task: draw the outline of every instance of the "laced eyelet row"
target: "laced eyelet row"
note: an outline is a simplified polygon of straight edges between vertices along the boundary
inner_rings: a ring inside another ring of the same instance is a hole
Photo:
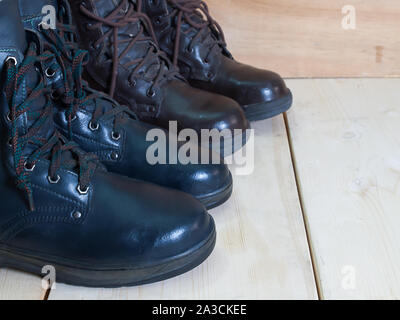
[[[42,167],[48,165],[51,172],[43,176],[44,183],[56,184],[63,180],[61,175],[57,174],[58,169],[63,168],[70,172],[74,171],[79,178],[74,187],[76,188],[75,195],[85,195],[89,193],[90,187],[90,181],[99,166],[98,159],[94,154],[85,153],[74,144],[70,143],[54,128],[52,135],[48,137],[43,135],[37,136],[37,132],[42,132],[46,125],[45,121],[38,121],[36,125],[27,129],[24,138],[20,135],[12,135],[12,137],[6,137],[8,145],[14,149],[14,167],[18,189],[26,192],[30,211],[35,211],[34,187],[30,181],[34,176],[33,170],[41,171]],[[4,122],[12,122],[14,131],[18,129],[17,116],[28,113],[31,105],[36,103],[44,109],[41,115],[35,114],[35,118],[52,117],[51,92],[46,86],[45,78],[55,76],[59,68],[49,67],[44,71],[38,70],[38,79],[36,87],[32,87],[25,97],[25,101],[19,102],[18,92],[24,89],[23,80],[30,76],[39,64],[51,57],[56,56],[57,52],[50,50],[48,54],[38,55],[36,45],[31,42],[22,63],[15,57],[8,57],[6,66],[7,80],[4,92],[4,96],[10,107],[9,114],[3,113]],[[30,143],[38,145],[36,151],[25,147]],[[65,153],[75,155],[73,163],[69,161],[70,157],[64,157]],[[17,68],[12,65],[22,64],[25,68]],[[41,164],[40,159],[47,159],[45,163]],[[69,122],[72,115],[68,115]],[[25,154],[32,151],[31,155]],[[40,143],[36,143],[40,139]]]
[[[62,178],[58,175],[55,177],[48,176],[47,178],[50,184],[58,184],[61,179]],[[80,184],[79,186],[78,184],[77,189],[78,193],[81,195],[87,195],[89,191],[89,187],[87,187],[83,189]]]
[[[47,178],[50,184],[58,184],[61,179],[59,175],[58,175],[55,177],[48,176]],[[81,185],[78,185],[77,188],[78,193],[81,195],[87,195],[89,191],[89,187],[82,189]]]
[[[98,123],[95,123],[91,121],[90,123],[89,121],[89,128],[91,131],[95,131],[99,130],[100,126]],[[113,140],[117,141],[121,139],[121,134],[119,132],[113,131],[112,130],[111,136]]]
[[[61,179],[62,178],[58,175],[55,177],[48,176],[47,178],[50,184],[58,184]],[[36,166],[35,164],[30,164],[30,163],[26,161],[24,164],[24,167],[26,171],[30,172],[34,171],[34,170]],[[89,191],[89,187],[82,189],[81,185],[78,185],[77,188],[78,193],[81,195],[87,195]]]

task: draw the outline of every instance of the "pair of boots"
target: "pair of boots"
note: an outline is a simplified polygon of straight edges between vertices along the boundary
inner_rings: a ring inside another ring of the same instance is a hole
[[[270,117],[290,107],[290,93],[277,75],[256,70],[236,63],[229,55],[220,28],[211,18],[205,5],[198,1],[123,1],[4,0],[0,2],[1,146],[0,195],[2,199],[0,218],[0,267],[11,267],[39,274],[45,265],[55,266],[57,281],[78,285],[109,287],[136,285],[162,280],[185,272],[197,266],[209,256],[215,246],[216,234],[214,220],[205,210],[226,202],[232,191],[232,176],[222,160],[220,164],[150,165],[145,154],[151,143],[145,140],[147,133],[156,126],[167,128],[170,120],[178,121],[178,131],[190,127],[198,132],[202,129],[247,129],[249,125],[244,112],[251,118]],[[56,30],[49,29],[43,22],[42,7],[52,4],[57,14]],[[91,59],[81,47],[90,51]],[[110,94],[102,94],[93,87]],[[194,87],[216,92],[211,93]]]

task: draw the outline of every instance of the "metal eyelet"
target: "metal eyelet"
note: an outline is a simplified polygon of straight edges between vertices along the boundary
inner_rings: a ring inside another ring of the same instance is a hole
[[[97,123],[93,123],[92,121],[90,122],[89,123],[89,128],[91,131],[95,131],[99,129],[99,124]]]
[[[159,25],[159,23],[160,25],[162,21],[160,17],[155,17],[154,20],[155,24]]]
[[[128,81],[128,85],[131,87],[136,87],[137,83],[137,81],[133,79],[132,79]]]
[[[193,53],[194,49],[193,51],[193,48],[191,48],[187,47],[186,50],[187,53]]]
[[[151,98],[153,98],[156,94],[157,93],[153,90],[150,90],[150,88],[147,92],[147,96]]]
[[[113,131],[111,135],[112,139],[116,141],[120,140],[121,136],[121,134],[117,132],[115,132]]]
[[[121,157],[120,156],[118,152],[117,151],[113,151],[110,156],[112,160],[116,161],[117,160]]]
[[[82,190],[81,186],[79,185],[78,184],[77,189],[78,193],[81,195],[87,195],[89,191],[89,187],[86,187],[86,189]]]
[[[80,219],[82,217],[82,213],[78,211],[76,211],[72,213],[72,217],[75,219]]]
[[[56,72],[49,67],[49,68],[46,69],[45,72],[46,77],[51,78],[55,76]]]
[[[13,61],[15,67],[16,65],[17,67],[18,62],[17,58],[13,56],[10,56],[6,58],[5,62],[7,63],[9,61]]]
[[[6,120],[9,122],[13,121],[12,120],[11,118],[11,114],[9,111],[6,116]]]
[[[13,146],[13,138],[9,138],[7,142],[7,145],[12,148]]]
[[[57,175],[55,179],[53,177],[49,176],[47,177],[50,184],[57,184],[60,180],[61,179],[59,175]]]
[[[34,171],[36,165],[35,164],[31,164],[26,161],[24,164],[24,167],[26,171],[30,172]]]

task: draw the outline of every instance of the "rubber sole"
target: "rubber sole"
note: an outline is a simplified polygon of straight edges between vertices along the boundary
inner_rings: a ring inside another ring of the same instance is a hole
[[[219,206],[226,202],[231,196],[233,191],[233,179],[231,174],[230,176],[230,183],[226,186],[220,189],[209,194],[197,197],[196,198],[209,210]]]
[[[242,106],[245,111],[245,115],[249,121],[257,121],[266,119],[274,117],[280,114],[289,110],[292,105],[293,101],[293,97],[290,91],[287,95],[279,99],[272,101],[268,102],[264,102],[250,105]]]
[[[85,268],[79,268],[31,257],[0,249],[0,267],[11,268],[35,274],[43,277],[42,270],[43,267],[49,265],[54,267],[56,271],[56,282],[87,287],[108,288],[127,287],[153,283],[171,278],[187,272],[201,264],[212,252],[215,246],[216,240],[215,224],[213,231],[208,238],[196,247],[185,253],[154,266],[148,266],[125,269],[116,269],[104,270]]]

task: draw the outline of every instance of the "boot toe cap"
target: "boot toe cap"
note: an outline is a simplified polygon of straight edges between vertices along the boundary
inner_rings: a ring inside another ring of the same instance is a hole
[[[200,168],[193,173],[191,179],[192,187],[191,189],[195,195],[203,195],[214,191],[223,188],[232,183],[232,178],[230,172],[228,168],[225,164],[210,164],[208,165],[202,165],[198,167]]]
[[[214,111],[210,116],[210,129],[216,129],[220,131],[228,129],[229,130],[247,130],[250,126],[247,120],[243,111],[237,102],[227,97],[221,95],[213,94],[207,104],[210,109]]]

